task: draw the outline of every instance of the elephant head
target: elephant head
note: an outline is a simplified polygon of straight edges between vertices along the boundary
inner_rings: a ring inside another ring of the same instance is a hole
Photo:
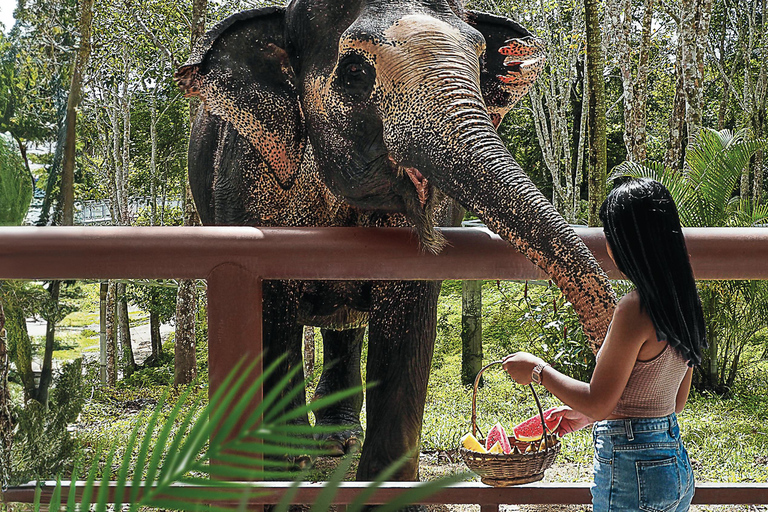
[[[284,8],[259,9],[236,14],[211,29],[176,76],[186,94],[202,97],[207,122],[225,122],[249,145],[253,164],[275,188],[287,191],[310,187],[315,175],[325,198],[340,198],[355,211],[388,215],[403,214],[415,226],[426,249],[439,252],[441,241],[434,229],[436,212],[447,196],[475,213],[492,229],[552,277],[576,309],[591,340],[599,345],[605,335],[616,301],[607,278],[583,242],[541,194],[506,149],[495,130],[504,115],[527,90],[544,65],[542,45],[523,27],[505,18],[466,10],[455,0],[293,0]],[[196,195],[197,206],[214,201],[202,193]],[[234,144],[221,143],[217,152],[234,151]],[[224,178],[213,176],[221,188],[229,186]]]

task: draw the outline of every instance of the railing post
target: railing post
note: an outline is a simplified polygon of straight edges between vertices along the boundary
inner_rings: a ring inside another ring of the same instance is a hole
[[[235,365],[243,360],[247,364],[260,356],[262,352],[262,279],[246,269],[235,264],[225,263],[214,268],[207,277],[209,357],[209,378],[210,388],[209,395],[213,394]],[[254,378],[262,373],[262,365],[258,364]],[[260,402],[262,397],[260,392],[254,399]]]
[[[240,266],[228,263],[216,266],[207,276],[208,319],[209,385],[209,397],[215,393],[234,366],[242,361],[245,366],[262,355],[262,279]],[[257,362],[252,377],[247,382],[253,382],[263,371],[262,362]],[[262,401],[263,394],[260,389],[253,399],[254,407]]]

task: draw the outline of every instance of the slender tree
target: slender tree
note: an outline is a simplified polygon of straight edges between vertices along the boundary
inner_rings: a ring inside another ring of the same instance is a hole
[[[631,0],[610,0],[606,5],[607,41],[620,72],[622,83],[624,115],[624,140],[628,160],[640,162],[646,160],[647,119],[646,115],[647,93],[654,0],[643,0],[640,38],[636,36],[637,32],[633,22],[635,18],[635,3]]]
[[[10,479],[9,470],[11,466],[11,454],[13,439],[13,421],[10,410],[11,399],[8,384],[8,376],[10,368],[6,339],[5,318],[2,300],[0,300],[0,485],[5,486]]]
[[[586,24],[586,47],[588,102],[588,115],[587,130],[589,143],[588,156],[588,191],[589,203],[588,222],[591,227],[599,225],[599,209],[606,195],[606,189],[605,184],[607,175],[605,86],[603,77],[604,63],[599,16],[599,0],[585,0],[584,4]]]
[[[712,7],[712,0],[681,0],[680,5],[681,11],[679,29],[681,44],[681,58],[682,88],[685,99],[685,118],[687,135],[689,144],[697,138],[702,125],[704,101],[703,94],[704,60],[706,51]]]
[[[195,334],[196,288],[195,280],[181,280],[179,284],[177,300],[175,348],[175,368],[174,385],[182,385],[190,382],[196,377]],[[207,0],[193,0],[192,4],[193,8],[191,24],[191,46],[193,47],[198,39],[204,34],[207,5]],[[200,225],[200,220],[194,205],[188,180],[186,180],[184,203],[184,226]],[[198,104],[194,99],[190,106],[190,124],[196,114]]]
[[[73,225],[74,221],[73,215],[74,207],[74,179],[77,106],[80,102],[83,76],[91,50],[91,39],[92,11],[94,0],[81,0],[80,23],[80,39],[78,52],[73,67],[66,110],[65,127],[65,144],[63,160],[61,188],[62,206],[62,225]]]
[[[483,352],[482,341],[482,281],[472,280],[464,280],[462,284],[462,328],[461,332],[462,344],[462,361],[461,378],[464,385],[473,384],[476,376],[482,367]]]
[[[516,12],[503,12],[513,17],[530,21],[530,27],[546,42],[546,64],[542,73],[529,92],[534,126],[544,162],[552,183],[552,203],[567,221],[578,222],[581,191],[584,180],[582,159],[586,116],[577,114],[572,96],[581,96],[578,85],[584,83],[581,74],[583,48],[583,19],[579,8],[581,4],[568,5],[557,2],[541,5],[536,0],[515,4]]]

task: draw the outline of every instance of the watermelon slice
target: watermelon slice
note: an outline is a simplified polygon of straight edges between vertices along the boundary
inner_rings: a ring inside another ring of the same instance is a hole
[[[486,440],[486,450],[490,450],[494,445],[495,443],[499,443],[504,453],[508,455],[511,451],[511,446],[507,435],[503,426],[498,422],[488,433]]]
[[[513,430],[514,437],[518,440],[525,442],[535,441],[541,439],[542,433],[541,419],[539,413],[535,415],[514,427]],[[551,418],[547,418],[549,413],[556,408],[552,407],[544,412],[545,423],[549,432],[555,432],[559,426],[562,419],[561,417]]]

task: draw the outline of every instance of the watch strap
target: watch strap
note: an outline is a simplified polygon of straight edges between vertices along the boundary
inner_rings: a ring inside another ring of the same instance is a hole
[[[542,373],[544,368],[551,365],[548,363],[541,363],[536,365],[532,371],[532,381],[538,383],[536,384],[541,384],[542,380]]]

